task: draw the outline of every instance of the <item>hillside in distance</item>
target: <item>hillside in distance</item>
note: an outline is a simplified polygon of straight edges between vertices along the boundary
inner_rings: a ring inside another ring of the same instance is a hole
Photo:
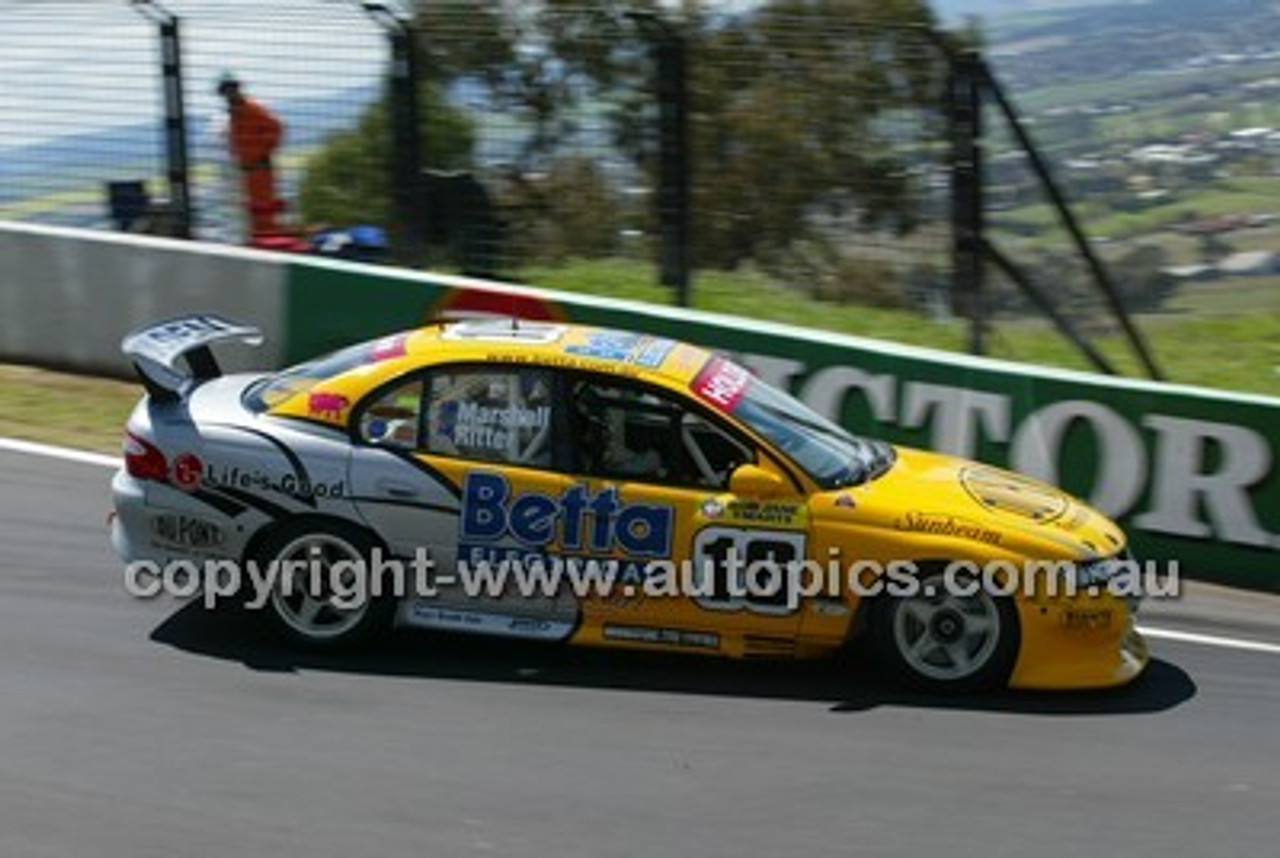
[[[974,16],[986,19],[1023,13],[1102,6],[1130,4],[1146,0],[933,0],[931,5],[943,21],[949,23],[961,21],[968,17]]]
[[[1207,57],[1248,57],[1280,50],[1280,3],[1269,0],[1146,0],[1142,2],[1099,3],[1091,6],[1034,11],[1031,4],[1021,4],[1018,13],[982,19],[990,55],[1001,73],[1023,90],[1088,78],[1102,78],[1172,70],[1184,67],[1189,59]]]

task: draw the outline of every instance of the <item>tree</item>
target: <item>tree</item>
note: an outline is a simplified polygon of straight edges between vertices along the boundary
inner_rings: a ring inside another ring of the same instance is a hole
[[[798,242],[823,237],[816,214],[821,211],[827,223],[906,234],[918,224],[913,170],[923,153],[910,147],[936,128],[908,128],[940,106],[944,68],[918,31],[903,25],[931,23],[927,9],[916,3],[806,2],[802,0],[778,0],[727,26],[704,26],[694,67],[695,231],[699,261],[728,269],[748,260],[777,255]],[[903,133],[916,139],[904,145],[893,137]]]
[[[583,108],[607,109],[616,151],[632,162],[651,189],[657,178],[651,47],[663,31],[681,33],[690,49],[693,168],[692,216],[696,264],[731,268],[748,261],[784,258],[789,248],[823,241],[839,244],[839,229],[864,228],[904,234],[916,227],[918,179],[927,154],[922,141],[934,133],[946,71],[941,55],[919,31],[935,23],[926,3],[915,0],[769,0],[753,10],[730,13],[720,4],[686,0],[675,13],[656,0],[604,1],[589,6],[568,0],[513,4],[495,0],[432,0],[416,6],[428,72],[441,87],[467,83],[483,93],[488,107],[518,122],[524,133],[508,167],[512,174],[547,171],[573,149]]]
[[[367,107],[355,127],[332,135],[308,161],[299,192],[301,212],[306,223],[333,225],[372,224],[389,228],[393,219],[392,192],[392,137],[387,99],[383,98]],[[419,88],[423,165],[448,169],[460,169],[470,166],[475,135],[472,124],[465,114],[447,103],[436,86],[424,85]]]
[[[554,162],[544,175],[505,186],[501,195],[508,208],[508,216],[518,237],[518,244],[509,251],[517,254],[521,260],[559,262],[569,258],[595,258],[611,256],[618,248],[625,217],[616,195],[594,160],[580,156],[568,156]]]
[[[1160,310],[1176,289],[1176,280],[1166,271],[1171,264],[1169,252],[1162,246],[1150,244],[1139,244],[1114,261],[1111,268],[1126,309],[1132,312],[1151,312]]]

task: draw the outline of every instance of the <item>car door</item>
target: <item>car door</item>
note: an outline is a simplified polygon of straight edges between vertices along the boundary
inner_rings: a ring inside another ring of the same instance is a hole
[[[800,613],[781,579],[771,588],[769,566],[785,573],[787,564],[808,556],[807,512],[802,495],[768,499],[737,496],[729,488],[730,476],[738,465],[753,464],[766,469],[776,465],[744,436],[710,412],[661,387],[601,374],[568,372],[564,384],[574,454],[570,469],[590,498],[605,498],[616,519],[611,543],[596,545],[626,558],[621,585],[608,595],[584,598],[582,639],[597,643],[650,644],[667,648],[710,649],[737,654],[786,654],[794,644]]]
[[[355,418],[360,441],[353,459],[351,481],[361,513],[398,555],[407,556],[425,549],[432,561],[428,587],[418,586],[402,608],[402,621],[416,625],[511,636],[564,639],[578,626],[577,604],[570,593],[541,577],[542,586],[522,587],[524,570],[545,562],[556,532],[560,500],[569,480],[553,468],[557,419],[550,370],[495,364],[462,364],[436,367],[376,392]]]

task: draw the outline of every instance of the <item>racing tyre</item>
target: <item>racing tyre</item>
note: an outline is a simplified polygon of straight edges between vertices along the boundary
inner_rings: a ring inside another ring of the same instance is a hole
[[[379,591],[386,589],[371,586],[369,562],[375,543],[365,532],[337,521],[319,523],[312,521],[288,525],[268,537],[257,554],[264,570],[273,562],[279,562],[279,571],[262,611],[273,630],[289,642],[313,648],[334,649],[352,647],[367,642],[389,625],[395,606],[394,594]]]
[[[913,596],[881,596],[871,605],[870,640],[887,674],[921,690],[952,693],[991,689],[1006,685],[1020,649],[1020,628],[1016,609],[1010,597],[991,594],[969,579],[956,579],[966,585],[964,595],[948,591],[942,570],[924,572]]]

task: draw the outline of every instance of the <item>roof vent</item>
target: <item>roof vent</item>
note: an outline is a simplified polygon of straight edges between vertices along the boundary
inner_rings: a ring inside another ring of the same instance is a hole
[[[566,331],[566,326],[541,322],[533,322],[512,318],[487,318],[462,321],[448,326],[442,334],[442,339],[456,341],[477,341],[536,344],[547,344],[559,340]]]

